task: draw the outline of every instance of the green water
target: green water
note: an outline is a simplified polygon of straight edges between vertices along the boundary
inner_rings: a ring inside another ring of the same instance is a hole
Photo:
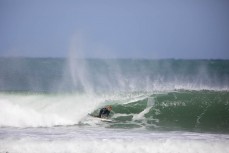
[[[123,128],[131,128],[142,127],[153,130],[183,130],[203,132],[209,131],[210,132],[216,132],[229,133],[229,91],[207,91],[203,90],[201,91],[178,91],[170,92],[162,94],[154,94],[149,97],[145,99],[130,103],[124,104],[118,104],[118,102],[113,104],[113,115],[112,120],[118,121],[110,127]],[[146,110],[146,108],[150,110],[146,112],[140,118],[134,119],[134,116],[138,115]],[[148,101],[153,99],[154,104],[149,106]],[[120,114],[117,116],[114,114]]]

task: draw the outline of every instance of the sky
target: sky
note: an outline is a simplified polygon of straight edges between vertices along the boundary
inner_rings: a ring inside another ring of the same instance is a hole
[[[229,59],[229,0],[39,0],[35,1],[27,0],[0,0],[0,57],[66,57],[71,56],[73,51],[75,56],[82,58],[135,58],[164,59],[168,58],[183,59]]]

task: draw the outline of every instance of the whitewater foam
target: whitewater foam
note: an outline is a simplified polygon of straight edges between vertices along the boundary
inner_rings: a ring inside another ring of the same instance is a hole
[[[83,117],[89,112],[93,111],[97,106],[97,105],[103,101],[101,98],[96,98],[96,96],[84,95],[35,95],[37,94],[31,95],[17,95],[8,94],[4,95],[1,95],[0,100],[0,127],[10,126],[15,127],[49,127],[57,125],[69,125],[78,124]]]
[[[116,103],[114,104],[132,103],[136,101],[141,100],[149,95],[135,94],[123,94],[105,95],[83,94],[46,94],[16,93],[18,94],[10,93],[0,93],[0,127],[50,127],[60,125],[62,126],[79,124],[83,122],[88,114],[106,105]]]
[[[229,135],[205,134],[196,133],[168,132],[157,132],[151,133],[143,131],[111,130],[112,129],[90,128],[55,128],[53,129],[26,129],[28,130],[22,129],[14,129],[2,131],[0,132],[11,133],[1,137],[0,144],[0,152],[7,152],[16,153],[21,152],[25,153],[30,152],[37,153],[41,152],[54,153],[52,152],[59,153],[65,152],[72,153],[93,153],[97,153],[106,151],[108,153],[124,153],[122,152],[131,153],[136,153],[140,152],[145,153],[181,153],[185,152],[192,153],[225,153],[229,152],[229,148],[227,147],[229,144]]]

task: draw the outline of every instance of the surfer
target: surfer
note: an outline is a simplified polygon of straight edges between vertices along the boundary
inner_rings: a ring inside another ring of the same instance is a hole
[[[108,105],[110,106],[107,106],[101,109],[99,113],[99,116],[97,117],[102,118],[107,118],[109,116],[111,109],[112,111],[112,106]]]

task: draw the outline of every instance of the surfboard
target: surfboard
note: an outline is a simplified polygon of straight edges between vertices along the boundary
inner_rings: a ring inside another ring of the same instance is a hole
[[[100,118],[96,116],[89,114],[88,115],[94,119],[99,120],[103,122],[112,122],[112,120],[110,119],[104,118]]]

